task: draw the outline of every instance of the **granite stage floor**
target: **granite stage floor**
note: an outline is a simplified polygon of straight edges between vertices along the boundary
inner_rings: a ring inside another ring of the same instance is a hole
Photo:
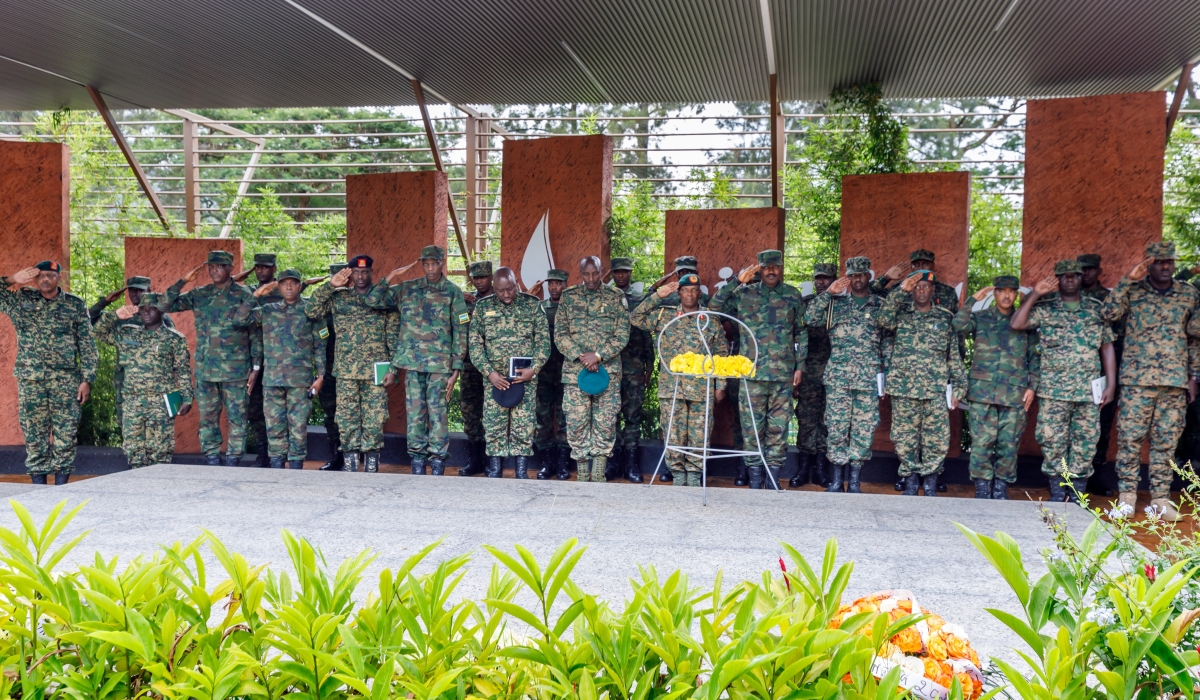
[[[521,542],[543,560],[566,538],[575,536],[589,548],[576,570],[575,579],[584,589],[619,604],[628,597],[628,579],[637,574],[637,564],[654,564],[662,576],[677,568],[688,572],[694,585],[709,585],[720,568],[727,582],[760,577],[764,569],[777,570],[781,540],[798,548],[817,569],[826,539],[838,538],[840,559],[856,562],[849,592],[852,597],[887,588],[909,588],[923,605],[964,626],[981,654],[1014,658],[1008,648],[1019,641],[982,609],[991,606],[1018,612],[1016,598],[951,522],[955,521],[982,532],[1006,531],[1022,545],[1027,567],[1037,576],[1044,571],[1038,552],[1052,541],[1032,501],[1004,502],[838,494],[709,489],[708,507],[701,506],[699,489],[626,487],[571,482],[438,478],[400,475],[160,465],[49,487],[0,483],[0,495],[20,500],[39,518],[61,499],[89,502],[63,536],[90,529],[91,535],[67,558],[68,565],[91,561],[94,551],[124,559],[154,552],[156,544],[193,539],[206,527],[252,562],[288,566],[280,531],[286,529],[319,545],[332,566],[366,547],[379,553],[359,592],[363,596],[374,586],[379,568],[396,566],[421,547],[444,536],[440,557],[471,551],[474,561],[458,592],[474,597],[483,596],[492,562],[481,543],[507,548]],[[1072,504],[1052,505],[1081,530],[1090,517]],[[7,508],[0,512],[0,527],[17,528],[16,517]]]

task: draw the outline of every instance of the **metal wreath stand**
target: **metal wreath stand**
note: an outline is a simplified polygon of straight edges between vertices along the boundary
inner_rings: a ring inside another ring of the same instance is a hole
[[[751,419],[757,451],[716,448],[709,446],[709,423],[711,415],[711,404],[713,396],[712,383],[713,379],[729,379],[715,375],[715,359],[711,368],[704,367],[714,356],[703,334],[713,321],[711,317],[725,318],[737,324],[743,332],[743,337],[749,337],[755,346],[752,367],[756,372],[759,352],[757,342],[749,328],[735,316],[708,310],[682,313],[670,320],[659,333],[656,345],[661,368],[675,377],[671,408],[662,455],[646,487],[653,483],[664,463],[667,451],[673,451],[686,455],[701,458],[702,505],[707,506],[707,462],[710,456],[757,456],[764,466],[764,470],[776,491],[780,491],[775,478],[766,467],[765,457],[762,450],[749,392],[744,389],[740,392],[745,398]],[[705,408],[704,445],[700,447],[671,444],[674,413],[681,379],[705,377]],[[695,317],[695,326],[704,352],[705,360],[702,375],[685,374],[672,371],[662,353],[661,345],[663,336],[671,325],[687,317]],[[741,381],[749,377],[739,377]]]

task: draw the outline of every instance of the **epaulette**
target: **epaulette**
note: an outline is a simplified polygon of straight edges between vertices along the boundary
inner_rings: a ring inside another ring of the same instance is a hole
[[[540,298],[527,292],[519,292],[520,296],[528,297],[539,302],[542,300]]]
[[[186,336],[175,328],[166,326],[165,324],[160,327],[176,335],[180,338],[186,340]]]
[[[955,312],[950,311],[947,307],[936,304],[934,303],[933,308],[937,309],[952,317],[955,316]]]

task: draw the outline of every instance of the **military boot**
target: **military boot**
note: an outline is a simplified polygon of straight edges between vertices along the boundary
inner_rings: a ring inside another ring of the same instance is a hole
[[[241,459],[242,455],[227,455],[222,459],[221,466],[230,466],[234,467],[239,466]]]
[[[789,480],[789,486],[792,488],[798,488],[808,483],[810,474],[815,456],[801,451],[798,456],[798,466],[796,472]]]
[[[543,450],[538,451],[541,467],[536,475],[536,480],[549,480],[553,475],[555,471],[555,459],[557,454],[557,450],[554,446]]]
[[[659,477],[659,481],[665,483],[674,481],[673,473],[668,469],[664,469],[660,471]]]
[[[285,457],[281,456],[269,456],[269,468],[276,469],[283,469],[284,467]]]
[[[444,458],[440,456],[437,456],[430,459],[428,463],[430,468],[431,475],[436,476],[444,476],[445,462]]]
[[[937,487],[938,481],[937,474],[931,474],[923,477],[922,480],[922,485],[924,496],[933,497],[937,496]]]
[[[894,486],[894,490],[898,492],[903,492],[906,488],[906,481],[903,477],[895,482]]]
[[[683,477],[687,486],[696,487],[702,487],[702,474],[699,472],[689,471],[684,474]]]
[[[978,478],[974,480],[975,486],[975,499],[991,499],[992,485],[992,481],[987,479]]]
[[[365,453],[365,472],[370,473],[376,473],[379,471],[380,459],[380,453],[377,451],[373,451]]]
[[[30,474],[31,484],[47,485],[47,474],[42,474]]]
[[[411,455],[410,468],[410,473],[414,475],[426,475],[426,463],[424,455]]]
[[[764,467],[761,465],[748,466],[749,484],[749,489],[762,489],[764,480]]]
[[[604,482],[616,480],[620,472],[620,462],[605,456],[603,459],[602,468],[597,472],[595,468],[597,463],[593,462],[593,475],[599,473],[603,475],[603,479],[599,480]]]
[[[482,449],[484,445],[482,442],[468,442],[468,452],[466,464],[459,471],[459,476],[473,476],[485,472],[485,456]]]
[[[221,466],[221,458],[219,454],[215,455],[205,455],[205,466]]]
[[[625,448],[618,442],[614,446],[608,459],[609,471],[606,475],[607,480],[614,480],[619,476],[625,462]]]
[[[56,471],[54,474],[54,485],[65,485],[68,483],[70,476],[70,472]]]
[[[862,466],[858,464],[852,463],[849,466],[849,473],[847,483],[847,493],[862,493],[860,477]]]
[[[1010,500],[1008,493],[1008,483],[999,478],[995,478],[992,482],[992,487],[991,500]]]
[[[779,473],[781,468],[778,466],[768,466],[764,474],[770,478],[765,479],[765,488],[773,490],[782,490],[782,486]]]
[[[517,479],[528,479],[528,475],[527,471],[528,467],[528,456],[520,455],[516,457],[515,475]]]
[[[839,493],[843,492],[843,482],[845,465],[831,463],[829,467],[829,482],[825,490],[827,493]]]
[[[591,475],[592,482],[607,482],[609,479],[609,470],[608,463],[609,461],[607,456],[597,456],[592,458]]]
[[[671,470],[674,478],[673,481],[674,485],[679,486],[688,486],[687,481],[686,472],[682,470]]]
[[[940,475],[937,476],[939,477],[936,481],[936,491],[939,493],[943,493],[947,492],[947,484],[940,479]]]
[[[486,473],[487,478],[502,478],[503,470],[503,457],[497,456],[490,456]]]
[[[632,483],[643,483],[644,481],[640,466],[640,447],[625,450],[625,464],[626,480]]]
[[[303,460],[289,460],[287,468],[294,470],[303,470]]]
[[[344,454],[341,450],[333,451],[330,461],[318,468],[322,471],[339,471],[343,468],[345,460]]]
[[[569,446],[557,446],[556,451],[555,464],[556,474],[555,479],[563,481],[570,479],[569,458],[569,454],[570,450]]]
[[[1066,499],[1066,489],[1064,484],[1059,476],[1052,476],[1050,486],[1050,502],[1064,502]]]
[[[915,474],[911,474],[905,477],[902,477],[901,482],[904,487],[902,494],[906,496],[917,496],[920,488],[920,477]]]
[[[739,457],[736,468],[735,485],[738,486],[746,486],[749,482],[749,475],[747,466],[744,457]]]
[[[356,472],[358,469],[360,458],[359,453],[352,451],[344,453],[344,465],[341,471],[348,472]]]

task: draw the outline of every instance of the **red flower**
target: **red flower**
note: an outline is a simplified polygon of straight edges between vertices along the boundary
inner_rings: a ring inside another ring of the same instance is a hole
[[[1156,575],[1156,570],[1154,566],[1150,564],[1146,564],[1144,567],[1144,573],[1148,580],[1152,583],[1155,581]]]
[[[788,590],[790,593],[790,582],[786,575],[786,566],[781,556],[778,561],[782,572],[784,573],[784,580]]]

